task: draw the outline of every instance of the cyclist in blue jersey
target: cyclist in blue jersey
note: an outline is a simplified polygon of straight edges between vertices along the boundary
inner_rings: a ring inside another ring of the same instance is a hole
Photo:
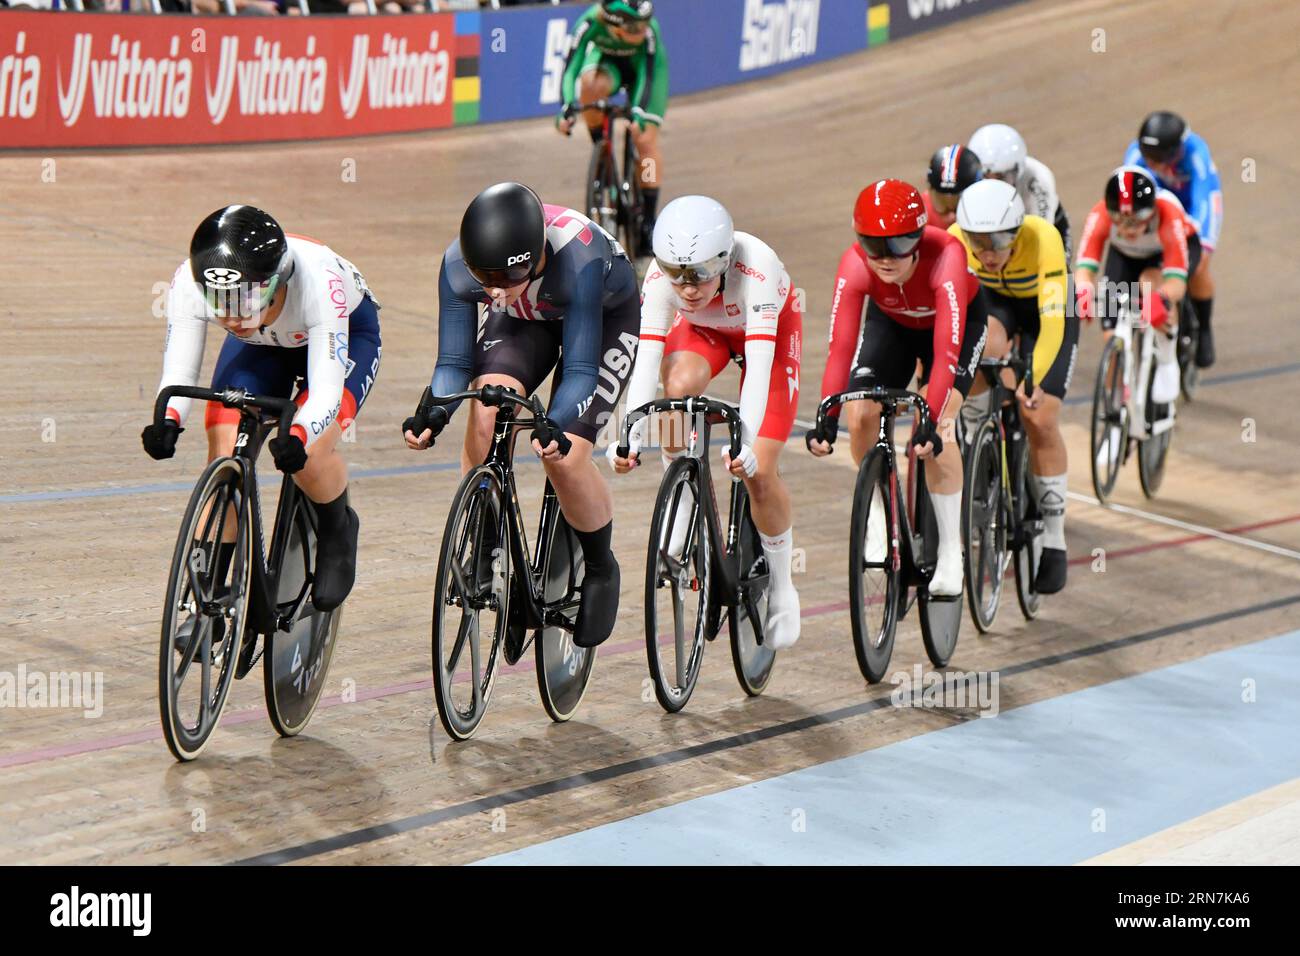
[[[509,182],[488,187],[471,202],[462,220],[459,237],[447,248],[440,267],[438,355],[431,386],[437,396],[495,384],[530,396],[558,366],[546,420],[534,431],[532,445],[557,493],[561,509],[582,546],[586,571],[574,636],[576,645],[592,648],[608,638],[616,621],[620,571],[611,549],[613,504],[610,489],[591,459],[596,436],[613,414],[633,365],[640,329],[639,287],[633,267],[619,243],[592,220],[570,208],[546,205],[525,185]],[[490,446],[496,410],[474,403],[462,450],[462,470],[481,464]],[[430,448],[456,408],[440,406],[405,419],[402,433],[410,449]],[[554,435],[566,434],[572,447],[563,454]],[[486,317],[480,325],[480,307],[486,307]]]
[[[1174,193],[1196,226],[1201,246],[1200,264],[1188,282],[1188,292],[1200,332],[1195,363],[1203,369],[1214,364],[1215,354],[1211,326],[1214,286],[1208,267],[1222,226],[1223,208],[1220,178],[1205,140],[1193,132],[1181,116],[1167,111],[1156,111],[1146,117],[1135,140],[1128,145],[1123,161],[1125,165],[1136,165],[1153,172],[1158,186]]]

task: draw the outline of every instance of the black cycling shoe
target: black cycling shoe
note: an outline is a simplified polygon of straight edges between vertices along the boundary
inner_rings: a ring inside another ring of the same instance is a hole
[[[314,581],[312,591],[312,602],[316,610],[324,612],[332,611],[342,604],[350,592],[355,580],[359,519],[354,510],[349,507],[347,511],[347,529],[343,535],[326,535],[319,537]]]
[[[1210,368],[1215,362],[1215,351],[1212,330],[1208,328],[1202,328],[1199,332],[1195,361],[1197,368]]]
[[[1044,547],[1041,553],[1039,567],[1034,584],[1035,591],[1040,594],[1052,594],[1061,591],[1065,586],[1068,568],[1067,553],[1064,549],[1049,548]]]
[[[581,585],[581,595],[573,640],[576,647],[595,648],[609,638],[616,622],[620,590],[620,571],[618,563],[610,554],[609,567],[595,573],[588,567]]]

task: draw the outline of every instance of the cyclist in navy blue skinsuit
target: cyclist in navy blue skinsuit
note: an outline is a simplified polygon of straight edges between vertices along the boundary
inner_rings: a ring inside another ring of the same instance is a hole
[[[595,647],[612,633],[618,606],[619,568],[612,552],[612,494],[591,458],[597,434],[613,414],[632,368],[640,329],[639,289],[634,269],[616,240],[584,215],[566,207],[543,205],[532,189],[517,183],[500,183],[479,194],[466,210],[458,237],[444,253],[439,282],[439,352],[431,384],[435,396],[488,385],[503,385],[530,396],[559,364],[548,413],[550,429],[567,435],[572,447],[564,454],[546,430],[534,432],[533,445],[556,491],[564,515],[581,543],[586,569],[574,639],[580,647]],[[484,459],[490,443],[496,410],[475,403],[465,437],[462,465],[466,470]],[[404,438],[411,449],[429,448],[456,408],[448,406],[417,413],[403,423]],[[479,330],[479,306],[487,306],[486,318]]]
[[[1174,193],[1196,226],[1201,248],[1200,263],[1188,281],[1188,291],[1199,329],[1196,363],[1201,368],[1212,366],[1215,359],[1214,344],[1210,325],[1215,287],[1209,271],[1209,263],[1218,241],[1223,219],[1223,202],[1219,175],[1206,141],[1190,129],[1181,116],[1167,111],[1158,111],[1147,115],[1136,139],[1129,144],[1124,157],[1124,165],[1136,165],[1153,172],[1158,186]]]

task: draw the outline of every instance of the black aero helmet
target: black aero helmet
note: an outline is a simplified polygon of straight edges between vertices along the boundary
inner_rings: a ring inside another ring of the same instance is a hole
[[[929,187],[939,193],[959,193],[982,178],[982,166],[980,158],[967,147],[959,144],[953,144],[939,148],[931,158],[927,178]]]
[[[532,278],[540,262],[545,244],[546,222],[541,200],[531,188],[516,182],[504,182],[488,187],[474,198],[465,211],[460,228],[460,249],[466,265],[473,278],[485,287],[502,288],[517,285]]]
[[[1149,218],[1155,210],[1157,189],[1152,178],[1145,170],[1135,166],[1121,166],[1112,173],[1107,183],[1105,193],[1105,203],[1108,211],[1112,216],[1119,215],[1141,219]]]
[[[1142,123],[1138,136],[1138,143],[1141,154],[1148,162],[1167,163],[1176,158],[1188,133],[1187,125],[1181,116],[1169,111],[1157,111],[1148,115]]]
[[[623,27],[633,26],[648,22],[653,15],[653,3],[649,0],[604,0],[601,4],[601,16],[604,22],[614,26]]]
[[[251,315],[266,310],[279,287],[292,272],[292,259],[285,233],[272,216],[257,208],[246,205],[229,205],[208,215],[196,229],[190,244],[190,272],[210,306],[219,314]]]

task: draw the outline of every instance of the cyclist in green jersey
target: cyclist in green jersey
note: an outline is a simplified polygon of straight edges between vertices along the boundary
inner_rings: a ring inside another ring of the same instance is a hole
[[[642,161],[640,173],[645,213],[640,247],[650,249],[663,169],[658,134],[667,107],[668,81],[667,60],[651,0],[603,0],[584,12],[574,27],[562,82],[563,108],[556,121],[557,129],[567,135],[574,125],[579,106],[607,98],[626,87],[633,116],[632,135]],[[594,142],[602,135],[600,114],[591,111],[583,115]]]

